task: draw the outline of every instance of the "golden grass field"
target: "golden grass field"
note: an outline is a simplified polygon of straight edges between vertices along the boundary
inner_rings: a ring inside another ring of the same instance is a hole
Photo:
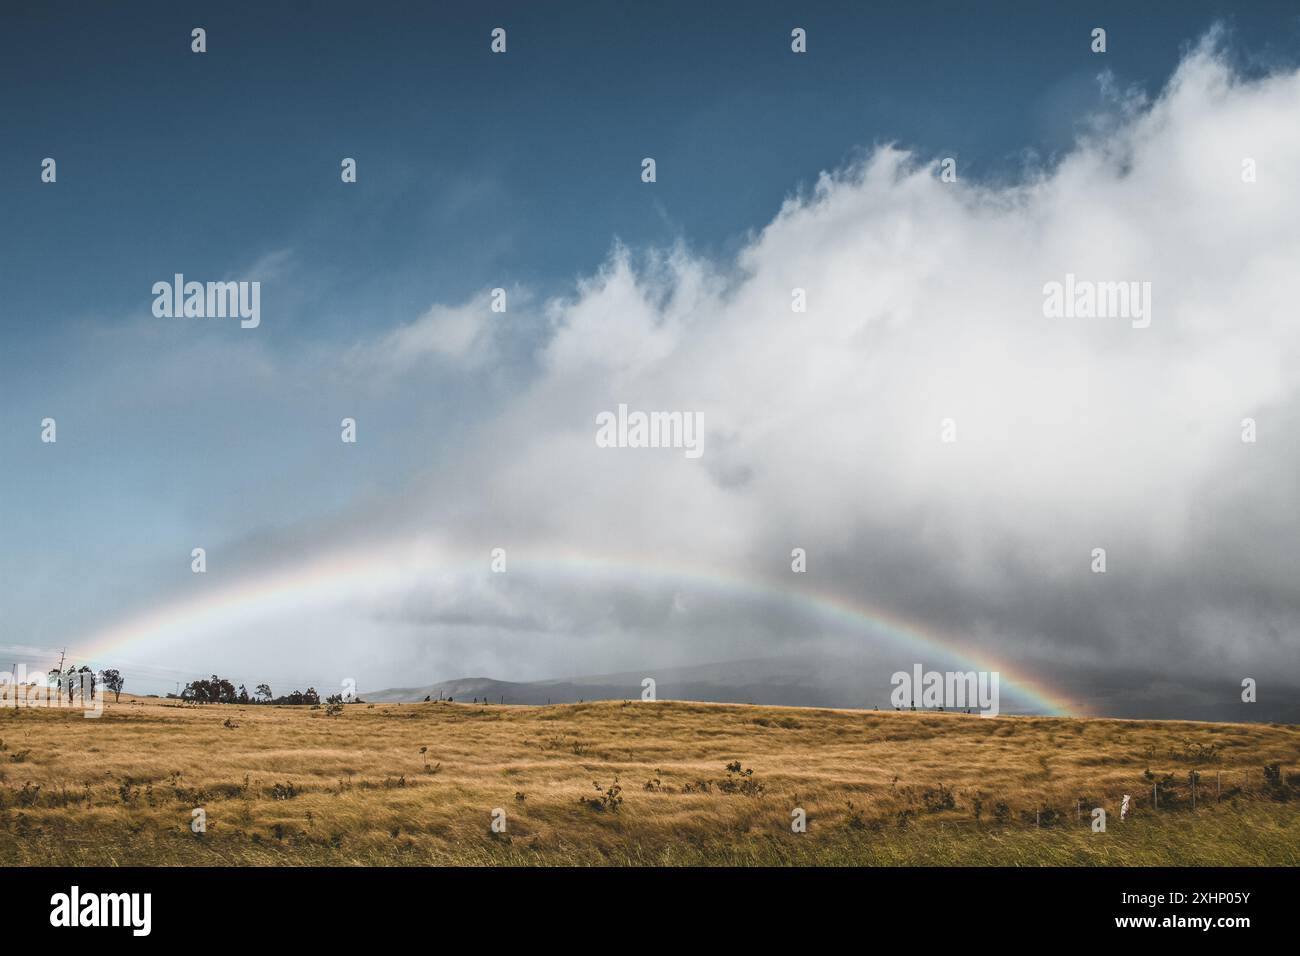
[[[0,861],[10,865],[370,864],[1277,865],[1300,865],[1300,730],[1297,726],[853,711],[671,702],[603,702],[535,707],[448,703],[349,705],[333,717],[324,708],[188,704],[125,696],[94,720],[73,711],[0,708]],[[1108,812],[1106,833],[1092,833],[1089,810],[1098,805]],[[808,832],[792,833],[791,812],[804,808]],[[1166,782],[1155,810],[1147,770]],[[190,830],[195,807],[206,812],[206,833]],[[1121,823],[1119,805],[1124,792],[1133,796],[1131,817]],[[491,832],[495,809],[505,810],[505,833]],[[1200,772],[1196,809],[1191,808],[1190,772]],[[1280,764],[1282,780],[1266,780],[1265,765]]]

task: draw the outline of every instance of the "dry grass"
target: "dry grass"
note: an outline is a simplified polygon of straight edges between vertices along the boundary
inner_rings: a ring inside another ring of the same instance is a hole
[[[1300,851],[1300,729],[1293,726],[887,713],[642,701],[527,707],[454,704],[352,705],[333,718],[318,708],[189,705],[124,698],[95,720],[54,710],[0,709],[0,861],[11,864],[916,864],[1297,865]],[[1107,808],[1108,833],[1092,834],[1087,813],[1093,805]],[[808,833],[791,833],[791,810],[807,811]],[[191,833],[191,811],[206,812],[207,833]],[[1167,782],[1155,810],[1148,771]],[[506,833],[491,833],[491,813],[506,811]],[[1283,782],[1266,782],[1263,766],[1281,764]],[[1120,796],[1134,797],[1130,820],[1119,821]],[[1194,811],[1187,775],[1201,773]]]

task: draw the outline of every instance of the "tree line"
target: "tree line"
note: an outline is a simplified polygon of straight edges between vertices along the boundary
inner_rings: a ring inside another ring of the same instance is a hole
[[[119,699],[126,680],[117,669],[105,669],[98,672],[87,666],[70,665],[65,673],[57,667],[53,668],[48,672],[48,685],[56,690],[61,695],[66,694],[69,701],[73,700],[76,692],[80,691],[84,697],[88,690],[90,700],[94,700],[97,687],[101,684],[115,695],[115,702]]]
[[[313,686],[280,696],[275,696],[267,683],[258,684],[251,695],[243,683],[236,687],[233,682],[214,674],[209,679],[200,679],[189,682],[179,694],[168,693],[166,697],[196,703],[260,704],[283,705],[319,705],[323,700]],[[48,672],[48,685],[61,696],[66,695],[70,703],[78,693],[93,701],[100,686],[113,693],[116,703],[127,681],[118,669],[109,668],[98,671],[84,665],[79,667],[74,664],[62,671],[56,666]],[[324,703],[333,705],[348,702],[340,695],[336,694],[325,698]]]
[[[180,693],[179,698],[186,701],[200,703],[295,705],[318,705],[323,702],[315,687],[309,687],[305,690],[295,690],[285,695],[276,697],[268,684],[262,683],[250,694],[245,685],[241,684],[236,688],[232,681],[214,674],[208,679],[201,679],[190,682]],[[324,700],[329,704],[341,704],[345,702],[341,695],[332,695]],[[168,697],[177,697],[170,693]]]

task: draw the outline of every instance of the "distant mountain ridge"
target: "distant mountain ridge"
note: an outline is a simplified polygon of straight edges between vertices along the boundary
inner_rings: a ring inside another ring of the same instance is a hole
[[[458,701],[478,699],[507,704],[539,705],[601,700],[632,700],[641,698],[643,679],[654,678],[656,699],[832,708],[891,709],[891,674],[909,664],[865,654],[859,657],[812,654],[805,656],[774,657],[522,682],[480,677],[465,677],[418,686],[378,689],[358,695],[368,702],[411,702],[450,697]],[[1242,705],[1237,688],[1210,681],[1173,683],[1160,674],[1133,674],[1125,686],[1101,670],[1076,667],[1055,684],[1060,691],[1081,702],[1085,714],[1123,718],[1300,723],[1300,687],[1282,686],[1259,704]],[[1006,681],[1001,682],[1001,712],[1009,714],[1040,713]]]
[[[407,702],[450,697],[458,701],[479,698],[498,703],[537,705],[597,700],[640,699],[646,677],[655,680],[655,697],[661,699],[798,706],[869,707],[864,683],[854,681],[841,666],[829,668],[841,676],[833,681],[822,659],[772,658],[525,682],[502,681],[486,677],[465,677],[414,687],[388,688],[359,694],[367,702]],[[884,708],[888,703],[887,691],[873,702]]]

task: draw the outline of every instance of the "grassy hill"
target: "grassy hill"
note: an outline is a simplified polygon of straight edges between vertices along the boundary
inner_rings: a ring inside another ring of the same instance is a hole
[[[7,864],[927,864],[1300,865],[1300,728],[1293,726],[848,711],[672,702],[606,702],[545,707],[482,706],[454,703],[348,705],[340,715],[303,707],[189,705],[124,697],[98,719],[52,710],[0,710],[0,860]],[[1107,810],[1106,833],[1091,832],[1090,809]],[[806,812],[807,833],[790,830],[795,807]],[[193,810],[206,814],[206,833],[192,833]],[[505,832],[491,832],[493,810],[504,810]],[[1130,818],[1120,821],[1120,801],[1131,794]],[[1191,774],[1199,774],[1193,810]]]

